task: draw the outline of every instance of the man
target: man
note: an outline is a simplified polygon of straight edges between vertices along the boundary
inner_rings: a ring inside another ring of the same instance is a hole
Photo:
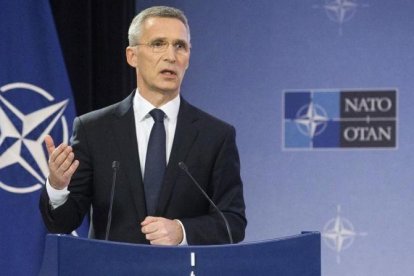
[[[85,214],[91,210],[91,225],[95,238],[104,240],[110,203],[113,161],[119,161],[120,165],[115,191],[109,240],[163,245],[196,244],[213,244],[228,243],[229,239],[224,221],[197,188],[185,172],[180,169],[178,163],[183,161],[202,187],[217,205],[227,219],[235,243],[243,240],[246,226],[245,209],[234,128],[194,107],[180,97],[181,82],[189,65],[190,51],[190,32],[186,17],[180,10],[168,7],[153,7],[143,11],[134,18],[129,29],[129,46],[126,50],[127,63],[136,69],[137,89],[123,101],[103,109],[86,114],[75,119],[71,146],[62,144],[55,148],[52,137],[46,136],[45,141],[49,154],[49,177],[40,200],[40,208],[46,225],[52,233],[69,233],[79,226]],[[163,142],[153,148],[153,136]],[[161,151],[162,160],[154,161]]]

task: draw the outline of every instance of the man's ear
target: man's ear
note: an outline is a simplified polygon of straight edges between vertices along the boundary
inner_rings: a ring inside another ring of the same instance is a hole
[[[132,67],[136,67],[137,65],[137,58],[134,47],[128,46],[126,49],[126,59],[128,64]]]

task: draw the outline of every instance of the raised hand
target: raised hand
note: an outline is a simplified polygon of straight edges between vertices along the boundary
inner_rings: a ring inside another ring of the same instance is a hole
[[[79,165],[79,161],[74,159],[75,157],[71,146],[63,143],[56,148],[53,140],[50,135],[46,135],[45,140],[44,139],[49,156],[48,166],[49,168],[49,182],[52,187],[56,189],[63,189],[69,185],[72,176],[78,167]]]

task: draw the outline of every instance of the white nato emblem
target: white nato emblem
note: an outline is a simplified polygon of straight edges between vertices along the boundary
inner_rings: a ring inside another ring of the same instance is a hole
[[[366,4],[358,3],[358,0],[324,0],[324,5],[314,5],[315,8],[320,8],[324,9],[327,16],[330,20],[339,24],[339,34],[342,35],[342,25],[353,18],[358,8],[365,8],[369,6]]]
[[[1,150],[0,155],[0,170],[6,170],[12,166],[19,166],[24,173],[34,178],[30,183],[6,183],[0,180],[0,188],[12,193],[22,194],[34,192],[42,188],[48,174],[47,155],[44,151],[42,146],[45,135],[49,134],[54,127],[59,123],[61,124],[62,134],[62,141],[68,143],[68,131],[67,122],[63,114],[69,101],[68,99],[56,103],[54,98],[50,93],[39,87],[31,84],[19,82],[20,83],[11,83],[0,87],[0,146]],[[28,113],[19,109],[17,102],[9,99],[16,99],[16,97],[6,97],[7,92],[7,96],[17,91],[23,91],[26,93],[35,93],[37,97],[41,97],[44,102],[51,103]],[[16,179],[7,181],[8,182],[18,181]]]
[[[312,138],[318,135],[324,131],[327,125],[328,117],[326,111],[320,106],[311,102],[310,103],[301,107],[298,111],[296,115],[296,119],[293,121],[297,124],[298,129],[303,135],[308,136]]]
[[[328,17],[330,19],[335,22],[341,24],[350,20],[354,15],[358,6],[356,0],[325,0],[325,5],[323,6]]]
[[[357,233],[354,229],[353,224],[347,219],[341,216],[341,208],[339,204],[337,207],[337,216],[331,219],[325,224],[322,235],[324,241],[326,245],[337,253],[337,263],[340,263],[340,253],[345,250],[349,248],[353,243],[356,236],[365,236],[368,234],[361,232]]]

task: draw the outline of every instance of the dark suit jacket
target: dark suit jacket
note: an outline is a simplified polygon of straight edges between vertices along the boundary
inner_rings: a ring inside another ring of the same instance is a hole
[[[147,216],[144,191],[138,153],[134,114],[132,104],[133,92],[129,97],[114,105],[86,114],[75,119],[72,140],[75,157],[81,164],[73,176],[69,187],[70,195],[65,204],[51,211],[49,200],[46,190],[41,193],[40,206],[43,218],[48,229],[54,233],[69,233],[78,227],[92,206],[92,224],[96,238],[103,239],[105,234],[112,178],[112,162],[117,159],[120,163],[114,198],[110,240],[135,243],[148,243],[140,229],[140,223]],[[174,141],[155,215],[171,219],[180,219],[185,227],[188,244],[216,244],[229,242],[224,222],[185,173],[179,168],[178,163],[183,160],[195,178],[228,219],[234,241],[238,242],[243,240],[246,226],[245,210],[238,152],[235,141],[235,131],[233,127],[217,119],[198,109],[181,99]]]

